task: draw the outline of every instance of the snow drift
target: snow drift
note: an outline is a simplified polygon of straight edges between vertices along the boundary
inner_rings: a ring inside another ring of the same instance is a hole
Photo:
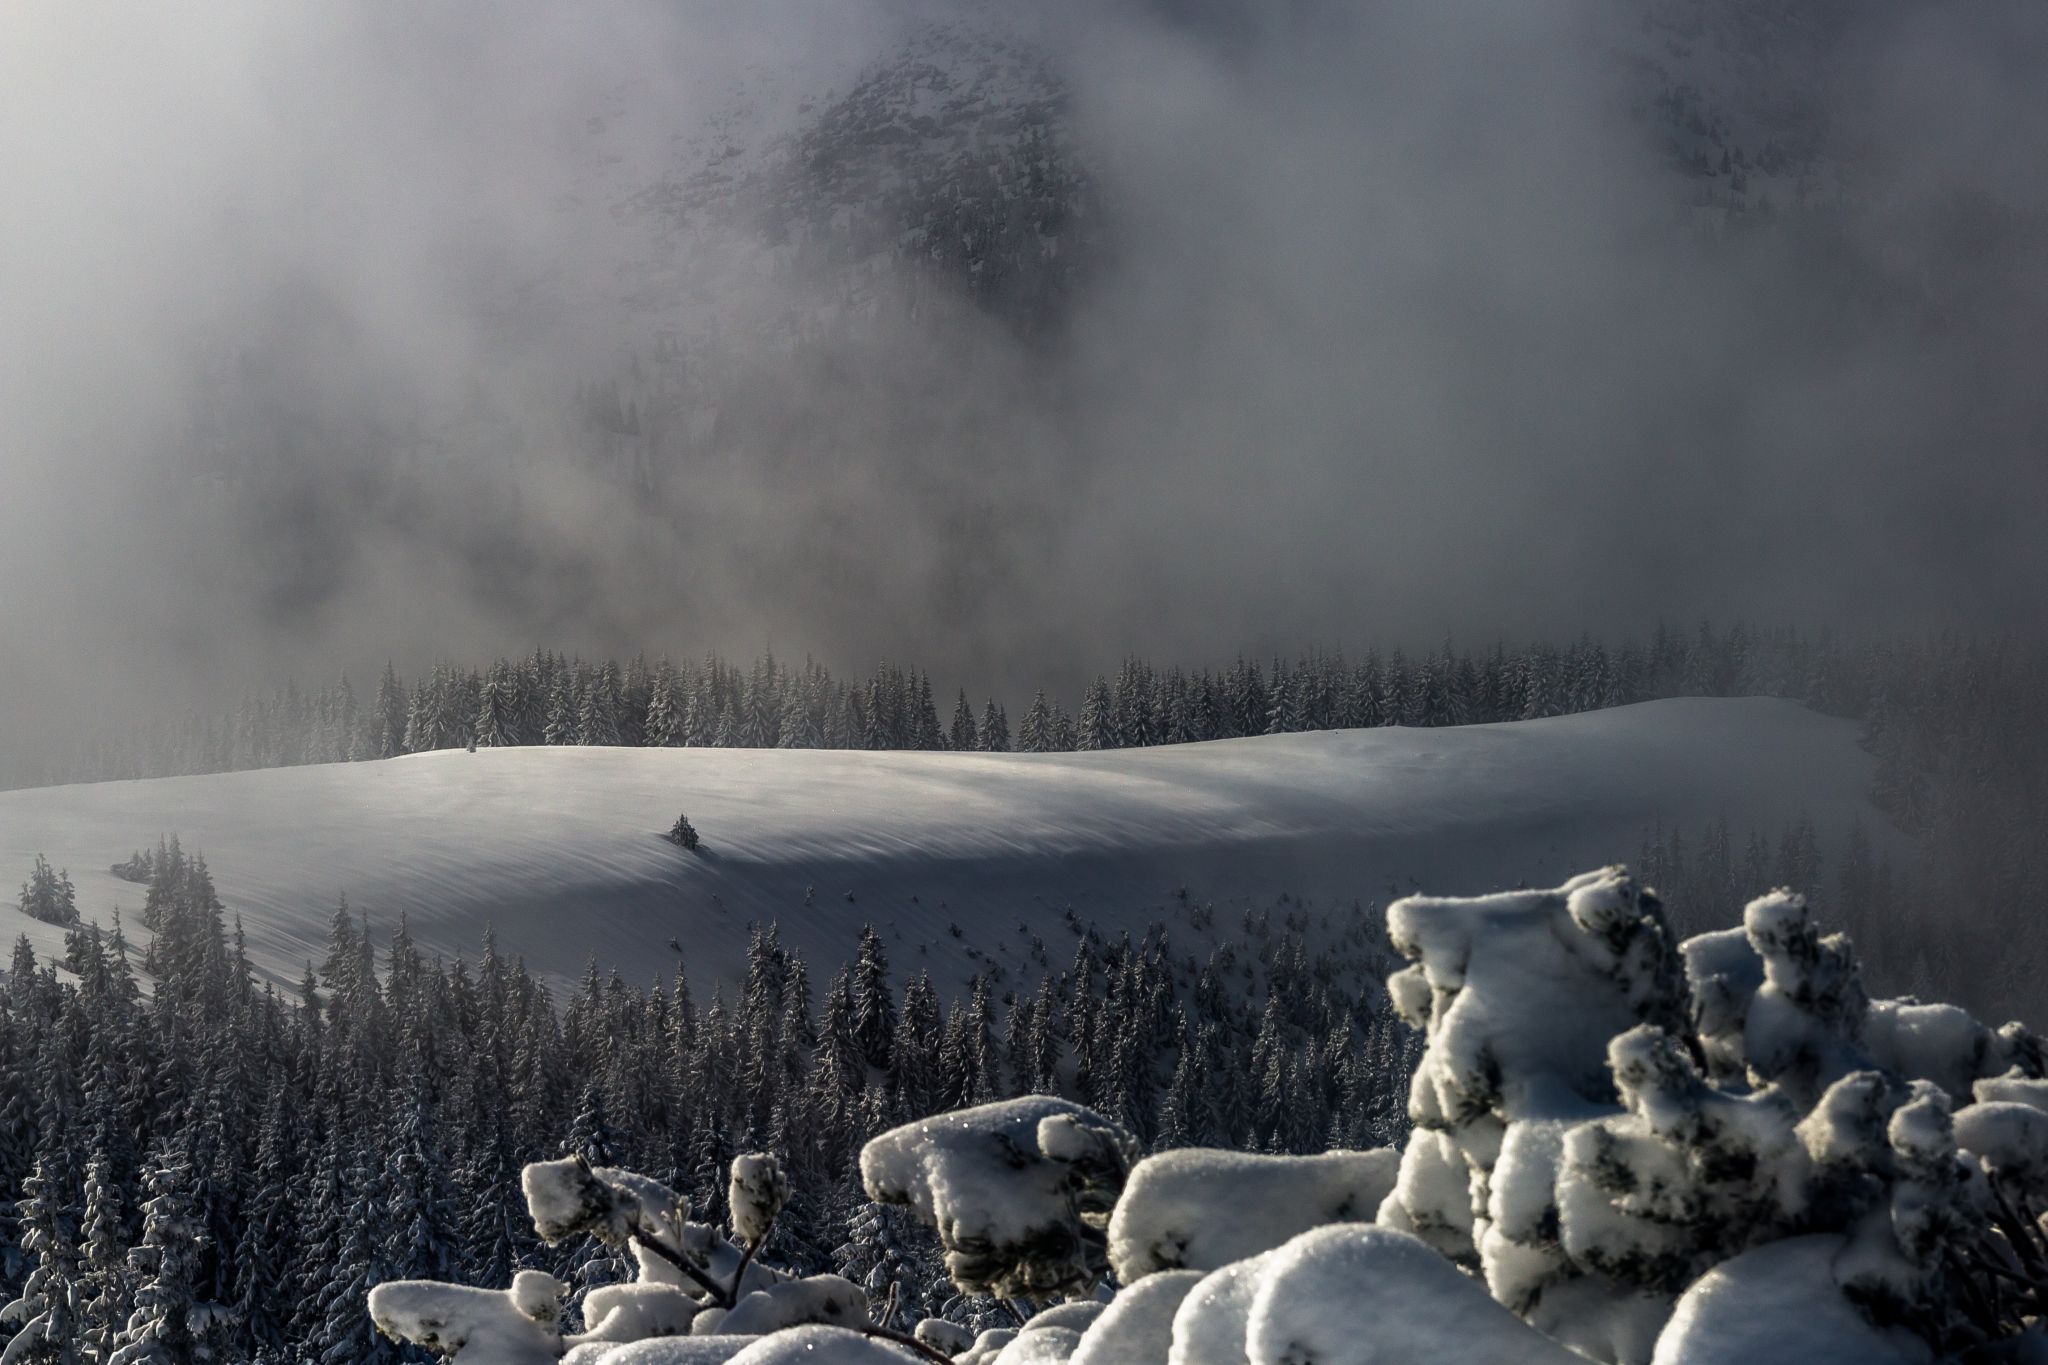
[[[382,761],[0,793],[0,872],[26,878],[38,851],[71,872],[85,919],[125,908],[130,935],[142,892],[108,869],[169,832],[210,860],[224,902],[241,917],[257,967],[287,982],[322,954],[333,906],[342,895],[386,932],[403,912],[423,950],[474,957],[485,925],[495,925],[501,951],[564,979],[593,959],[644,980],[675,969],[671,940],[685,947],[693,978],[739,974],[749,920],[779,922],[783,941],[817,962],[848,957],[864,921],[880,927],[898,961],[952,987],[992,965],[1027,971],[1033,935],[1056,943],[1067,909],[1110,930],[1140,927],[1194,900],[1270,902],[1281,893],[1346,907],[1427,886],[1459,893],[1550,882],[1638,847],[1653,823],[1693,830],[1720,816],[1770,832],[1809,812],[1827,833],[1857,818],[1876,830],[1885,822],[1865,801],[1872,767],[1852,724],[1769,699],[1678,699],[1552,719],[1485,726],[1323,732],[1103,753],[1011,754],[553,747],[429,753]],[[62,930],[0,908],[45,958],[61,954]],[[702,834],[703,850],[690,854],[662,838],[682,811]]]

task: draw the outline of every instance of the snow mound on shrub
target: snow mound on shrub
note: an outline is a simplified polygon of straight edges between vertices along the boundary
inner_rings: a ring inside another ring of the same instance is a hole
[[[1081,1333],[1069,1327],[1054,1326],[1033,1330],[1028,1327],[1021,1331],[993,1358],[992,1365],[1067,1365],[1081,1341]]]
[[[1682,1297],[1659,1342],[1653,1365],[1927,1365],[1933,1356],[1916,1337],[1875,1327],[1841,1293],[1832,1267],[1845,1242],[1834,1236],[1809,1236],[1779,1241],[1728,1260],[1707,1273]]]
[[[636,1283],[604,1285],[591,1290],[584,1300],[583,1315],[588,1329],[574,1340],[578,1343],[623,1343],[658,1337],[687,1335],[702,1306],[696,1300],[670,1284]]]
[[[1583,1358],[1553,1342],[1494,1301],[1482,1286],[1414,1236],[1371,1225],[1340,1225],[1305,1234],[1286,1245],[1264,1269],[1249,1318],[1246,1356],[1252,1365],[1410,1365],[1422,1361],[1498,1362],[1503,1365],[1583,1365]]]
[[[1074,1102],[1050,1096],[1031,1096],[962,1110],[899,1127],[868,1142],[861,1155],[862,1181],[877,1202],[908,1205],[939,1233],[949,1277],[965,1291],[1030,1298],[1089,1293],[1107,1266],[1105,1225],[1135,1156],[1135,1142],[1123,1129]]]
[[[1395,1184],[1401,1157],[1392,1149],[1329,1152],[1312,1156],[1272,1156],[1220,1150],[1178,1149],[1148,1157],[1135,1167],[1110,1223],[1110,1256],[1118,1278],[1128,1286],[1155,1272],[1184,1269],[1210,1271],[1279,1246],[1303,1232],[1333,1222],[1370,1221]]]
[[[765,1335],[803,1324],[846,1325],[867,1323],[869,1310],[867,1295],[857,1286],[839,1275],[822,1275],[786,1282],[744,1295],[733,1308],[715,1321],[716,1332],[725,1335]],[[709,1335],[709,1328],[698,1335]]]
[[[1189,1292],[1175,1312],[1168,1365],[1246,1365],[1245,1344],[1251,1310],[1267,1267],[1280,1255],[1279,1248],[1259,1256],[1224,1267],[1203,1277]]]
[[[588,1344],[574,1348],[562,1358],[561,1365],[725,1365],[760,1340],[753,1337],[714,1336],[710,1337],[684,1337],[649,1340],[627,1345]]]
[[[1203,1275],[1197,1271],[1168,1271],[1154,1274],[1120,1292],[1085,1334],[1071,1358],[1072,1365],[1132,1365],[1136,1362],[1165,1362],[1170,1348],[1176,1312]]]
[[[787,1330],[762,1339],[729,1358],[729,1365],[898,1365],[921,1359],[905,1348],[891,1345],[848,1329],[830,1326],[812,1325]],[[607,1358],[606,1365],[696,1365],[688,1356],[678,1356],[671,1360],[655,1353],[628,1361]]]
[[[560,1354],[557,1322],[560,1282],[538,1272],[523,1271],[511,1290],[490,1290],[425,1281],[389,1281],[371,1289],[367,1305],[373,1322],[385,1336],[415,1343],[474,1365],[550,1365]]]

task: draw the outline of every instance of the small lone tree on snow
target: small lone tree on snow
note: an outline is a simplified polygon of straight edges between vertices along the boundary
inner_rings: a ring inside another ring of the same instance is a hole
[[[696,851],[700,845],[700,840],[697,832],[685,814],[679,814],[673,826],[666,836],[671,842],[688,851]]]

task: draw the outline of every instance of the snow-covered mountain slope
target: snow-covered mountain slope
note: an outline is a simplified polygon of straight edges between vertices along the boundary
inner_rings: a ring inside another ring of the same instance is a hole
[[[1717,816],[1769,831],[1810,812],[1827,838],[1853,819],[1883,827],[1864,797],[1871,768],[1851,725],[1772,699],[1682,699],[1537,722],[1441,729],[1327,732],[1095,754],[1001,755],[780,750],[540,748],[433,753],[383,761],[0,793],[0,873],[25,877],[37,851],[69,869],[89,919],[125,906],[131,932],[142,889],[111,876],[109,866],[168,832],[205,855],[261,969],[291,981],[320,950],[335,903],[344,895],[386,934],[403,911],[426,949],[474,958],[485,925],[495,925],[503,949],[563,978],[592,958],[641,978],[674,970],[676,939],[700,988],[741,962],[750,921],[779,921],[785,939],[828,966],[849,956],[863,921],[882,927],[897,961],[955,985],[991,963],[1028,973],[1036,934],[1056,967],[1072,953],[1068,911],[1111,932],[1165,918],[1192,952],[1203,942],[1177,892],[1221,906],[1216,933],[1235,927],[1237,904],[1271,906],[1281,894],[1373,918],[1387,897],[1421,887],[1459,893],[1557,881],[1575,869],[1633,857],[1653,821],[1694,831]],[[22,916],[7,899],[0,930],[61,952],[62,931]],[[661,836],[686,811],[705,843],[693,856]]]

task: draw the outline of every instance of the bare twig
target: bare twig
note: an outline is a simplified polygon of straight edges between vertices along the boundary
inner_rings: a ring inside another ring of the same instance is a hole
[[[733,1295],[687,1257],[667,1246],[643,1224],[634,1231],[633,1240],[640,1245],[645,1246],[696,1284],[708,1294],[715,1305],[727,1309],[732,1308],[736,1301]]]
[[[759,1239],[745,1246],[734,1274],[730,1296],[733,1303],[737,1303],[738,1299],[744,1294],[744,1282],[746,1273],[751,1263],[760,1249],[772,1236],[779,1213],[775,1217],[771,1217]]]
[[[901,1346],[938,1365],[952,1365],[951,1358],[911,1336],[900,1333],[887,1328],[871,1325],[854,1329],[865,1336],[886,1341]]]

